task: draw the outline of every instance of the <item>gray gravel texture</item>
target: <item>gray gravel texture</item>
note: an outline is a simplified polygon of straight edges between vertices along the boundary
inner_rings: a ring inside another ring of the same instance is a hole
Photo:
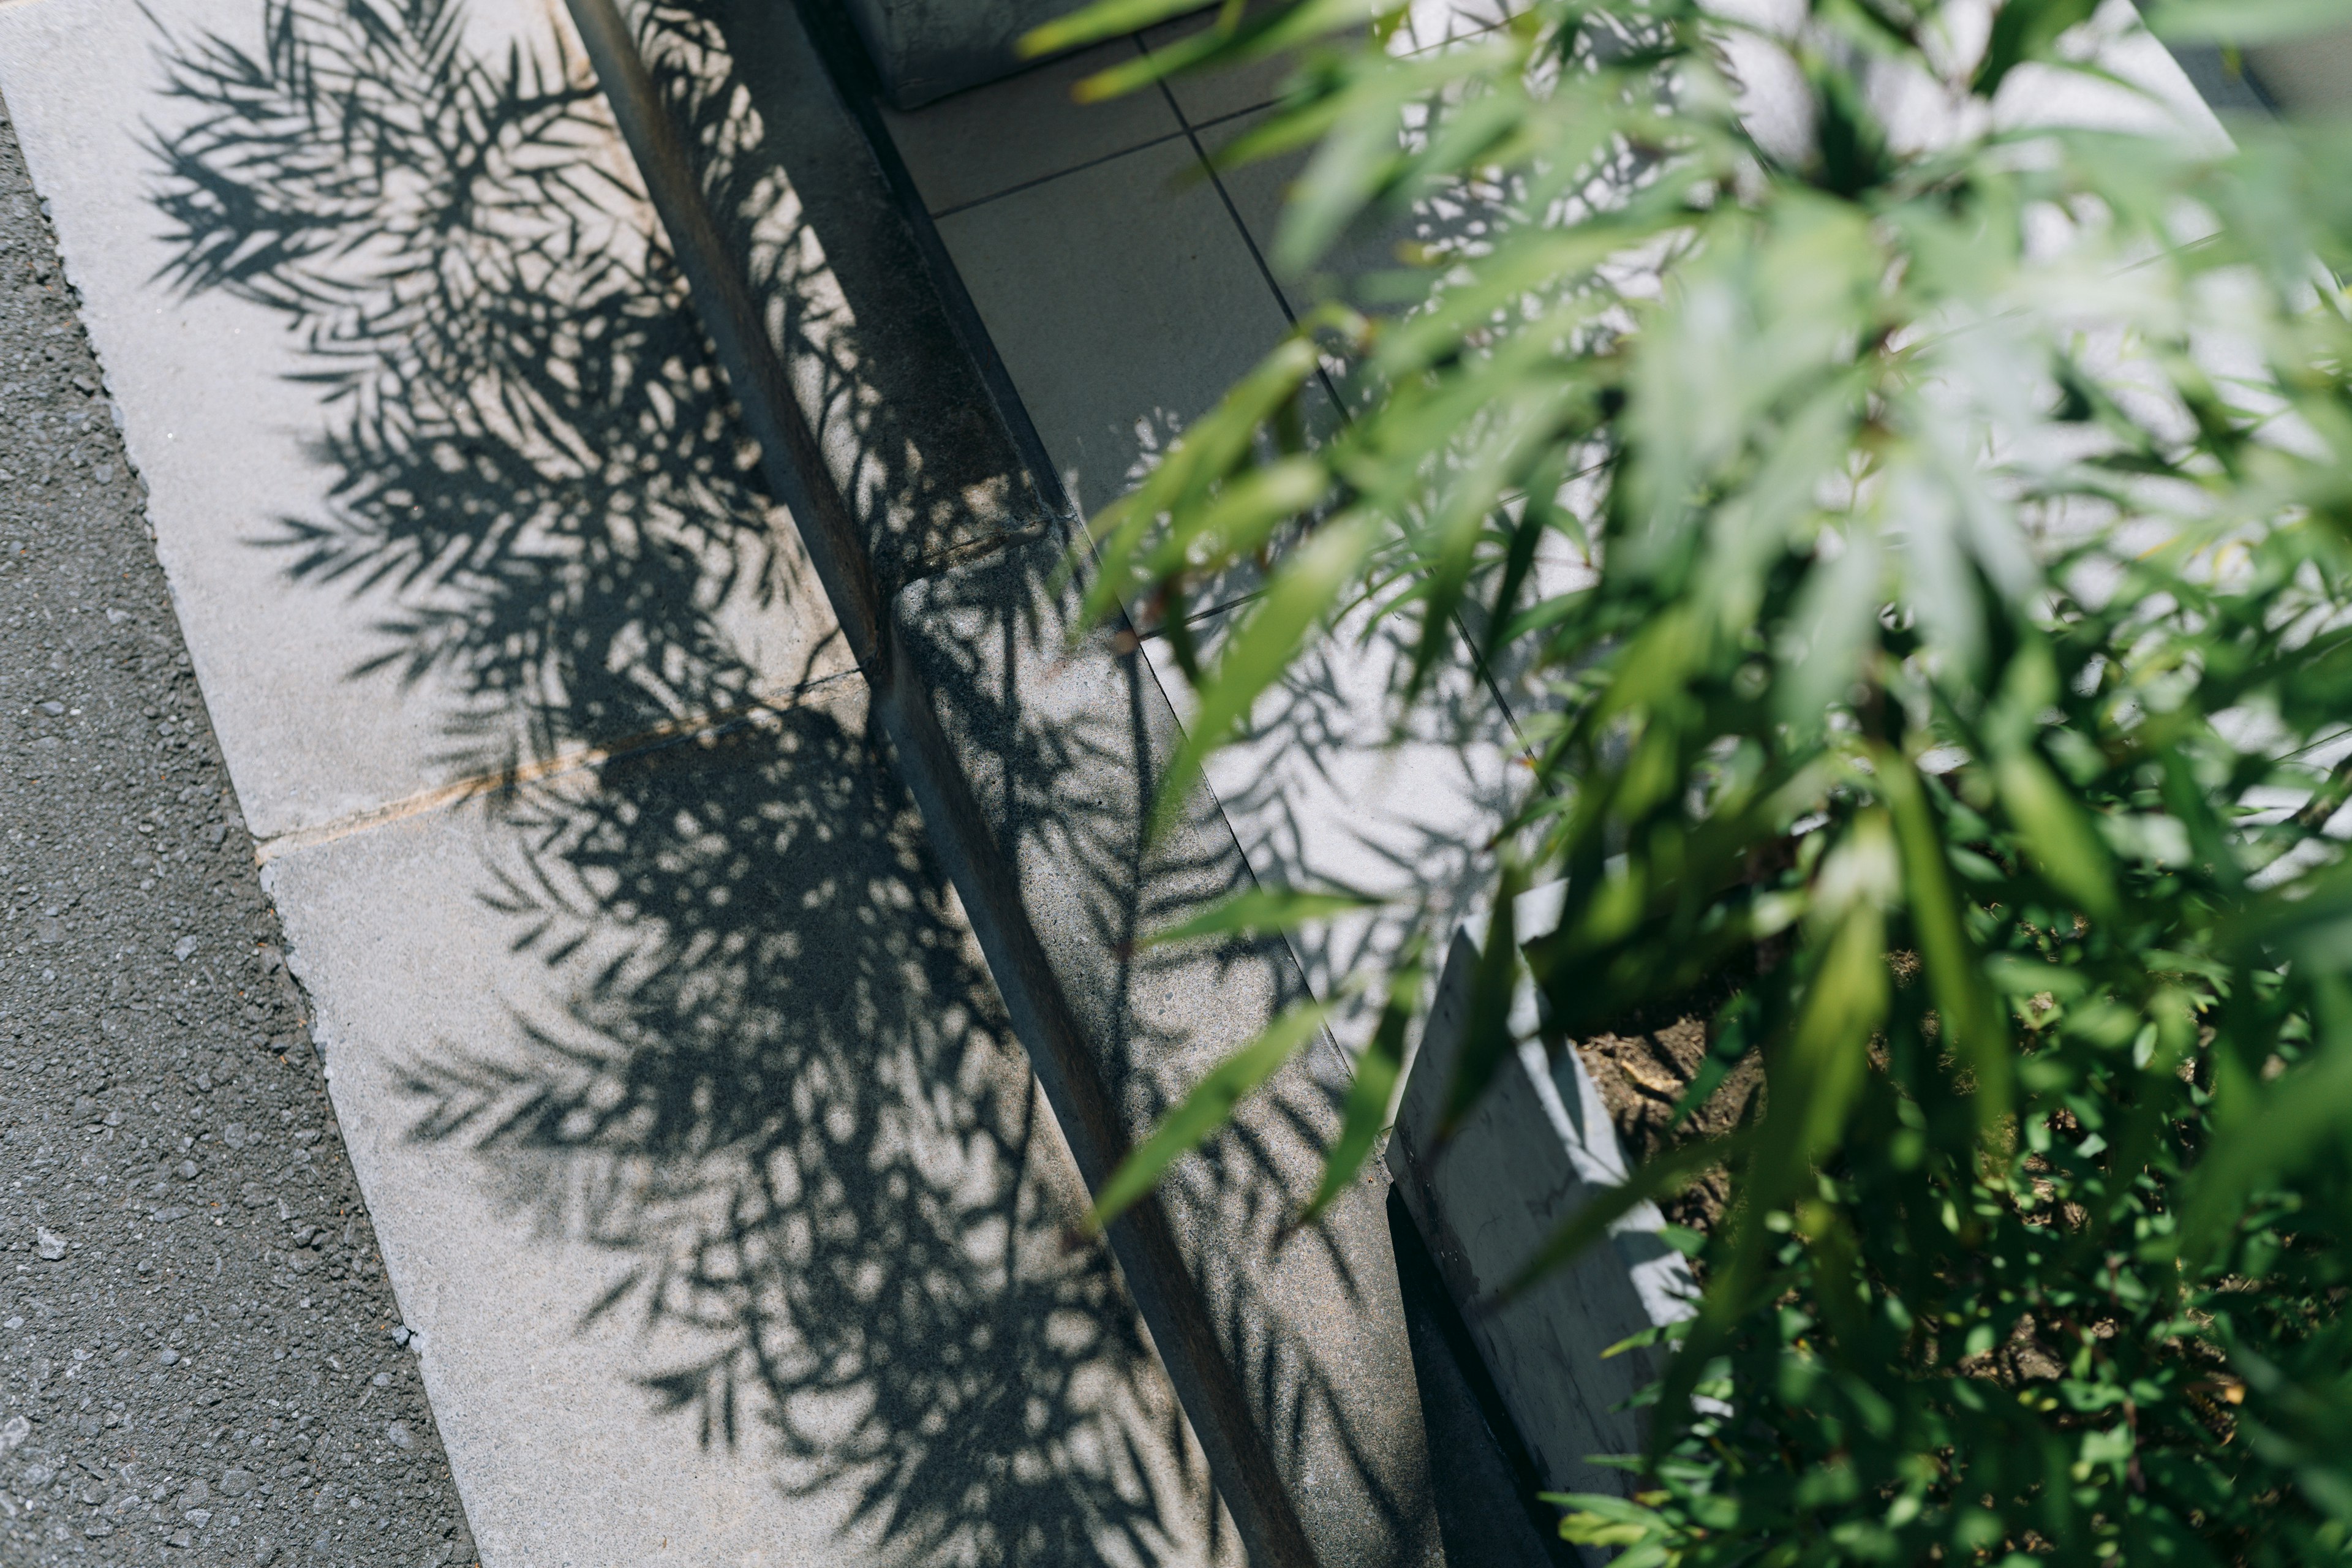
[[[472,1562],[475,1552],[394,1303],[304,1026],[306,1015],[184,647],[131,474],[12,129],[0,104],[0,1563],[435,1564]]]

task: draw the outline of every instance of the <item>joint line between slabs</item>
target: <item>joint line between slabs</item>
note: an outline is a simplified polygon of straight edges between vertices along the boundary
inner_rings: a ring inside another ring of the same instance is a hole
[[[813,680],[733,708],[677,719],[611,742],[591,744],[422,791],[397,801],[355,812],[320,826],[290,830],[256,844],[254,858],[261,867],[286,854],[334,842],[530,784],[656,751],[695,738],[719,734],[756,721],[764,714],[779,713],[804,706],[827,689],[861,673],[853,669]],[[1,9],[39,0],[0,0]]]

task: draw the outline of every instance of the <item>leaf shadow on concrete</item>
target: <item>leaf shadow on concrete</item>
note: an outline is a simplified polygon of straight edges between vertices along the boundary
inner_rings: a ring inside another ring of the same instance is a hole
[[[381,653],[352,674],[445,704],[451,757],[501,784],[488,805],[502,830],[481,889],[565,999],[549,1016],[520,1006],[497,1048],[425,1047],[410,1066],[415,1139],[468,1151],[508,1200],[617,1259],[616,1285],[583,1309],[581,1328],[635,1321],[654,1360],[641,1380],[656,1407],[686,1414],[703,1444],[767,1441],[781,1488],[837,1506],[845,1545],[897,1564],[1198,1561],[1223,1555],[1196,1455],[1105,1255],[1061,1245],[1082,1193],[912,808],[824,641],[770,634],[820,621],[708,352],[584,68],[543,37],[488,41],[451,0],[263,0],[259,42],[166,36],[173,129],[152,134],[177,287],[226,292],[270,311],[304,343],[321,397],[318,456],[334,476],[331,505],[264,538],[294,579],[373,606]],[[889,426],[920,405],[875,384],[856,321],[787,304],[780,329],[839,425],[886,570],[903,580],[992,499]],[[737,211],[761,206],[761,286],[786,302],[823,297],[779,192],[741,189]],[[786,668],[751,651],[762,636],[791,651]],[[697,133],[739,134],[724,114]],[[647,28],[694,26],[684,10]]]

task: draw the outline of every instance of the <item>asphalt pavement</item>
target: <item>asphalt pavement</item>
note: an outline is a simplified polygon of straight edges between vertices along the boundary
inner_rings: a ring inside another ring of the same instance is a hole
[[[235,795],[205,715],[108,399],[3,104],[0,108],[0,1563],[436,1564],[473,1562],[475,1550],[357,1187]]]

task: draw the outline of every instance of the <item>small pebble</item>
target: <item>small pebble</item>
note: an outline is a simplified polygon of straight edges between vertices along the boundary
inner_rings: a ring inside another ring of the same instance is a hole
[[[387,1441],[394,1447],[404,1451],[413,1447],[414,1436],[408,1426],[404,1421],[394,1420],[388,1424],[385,1432]]]
[[[255,1484],[255,1479],[251,1473],[242,1468],[233,1468],[223,1473],[218,1489],[223,1496],[231,1498],[241,1497],[251,1491]]]
[[[379,1372],[370,1379],[372,1385],[377,1388],[384,1388],[390,1386],[392,1380],[390,1374],[384,1372]]]
[[[42,1260],[54,1261],[62,1259],[67,1254],[67,1244],[64,1238],[56,1233],[45,1227],[37,1227],[37,1254]]]
[[[166,1366],[175,1365],[181,1358],[180,1353],[176,1349],[166,1347],[157,1352],[156,1358],[160,1364]]]

